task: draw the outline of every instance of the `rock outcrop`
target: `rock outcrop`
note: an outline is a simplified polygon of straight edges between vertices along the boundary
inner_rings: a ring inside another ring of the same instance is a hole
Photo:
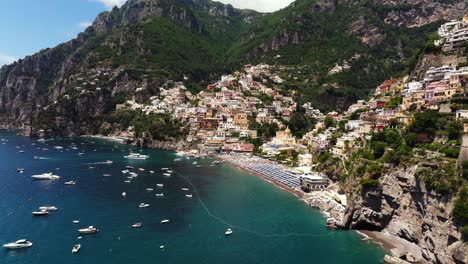
[[[466,263],[466,252],[468,252],[468,246],[461,241],[461,236],[451,219],[452,201],[451,197],[439,195],[426,190],[424,182],[415,176],[417,165],[406,169],[399,169],[384,176],[379,187],[367,189],[362,189],[360,193],[351,198],[351,203],[346,210],[343,225],[349,229],[375,230],[389,235],[398,242],[392,252],[393,257],[388,257],[387,263],[401,263],[397,261],[405,261],[413,263]]]

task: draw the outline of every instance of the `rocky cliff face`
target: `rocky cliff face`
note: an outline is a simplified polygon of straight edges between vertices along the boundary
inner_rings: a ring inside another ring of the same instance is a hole
[[[363,189],[358,193],[352,196],[351,203],[346,210],[343,224],[348,228],[362,230],[374,230],[390,235],[395,242],[395,247],[391,253],[401,260],[418,263],[468,263],[468,246],[461,241],[461,236],[451,219],[452,203],[451,197],[438,195],[427,191],[424,182],[415,176],[417,165],[409,168],[397,170],[384,176],[379,187]]]

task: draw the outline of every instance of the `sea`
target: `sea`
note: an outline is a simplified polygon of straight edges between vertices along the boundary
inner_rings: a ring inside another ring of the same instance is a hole
[[[225,164],[214,164],[212,159],[201,159],[177,156],[175,152],[142,149],[98,139],[80,138],[55,139],[39,142],[35,139],[20,137],[9,131],[0,131],[0,244],[26,238],[34,244],[31,248],[20,250],[1,249],[0,263],[32,264],[37,263],[59,264],[78,263],[114,264],[193,263],[219,264],[262,263],[381,263],[385,252],[382,248],[371,242],[364,242],[359,234],[353,231],[332,231],[325,228],[326,220],[317,209],[311,208],[294,196],[266,182],[235,167]],[[33,217],[32,212],[45,205],[56,206],[57,210],[44,217]],[[34,181],[30,176],[50,172],[62,177],[56,181]],[[128,166],[145,169],[128,182],[128,175],[121,173]],[[100,231],[96,234],[80,236],[77,230],[91,225],[97,227]],[[151,156],[146,160],[128,160],[123,157],[132,151]],[[74,244],[82,244],[78,254],[71,253]],[[170,168],[173,172],[170,177],[163,175],[163,168]],[[143,223],[140,229],[130,228],[133,223]],[[149,207],[139,209],[139,203],[148,203]],[[232,236],[224,235],[228,228],[233,230]],[[76,185],[65,185],[65,181],[76,181]],[[24,173],[18,173],[16,168],[24,168]],[[127,192],[127,198],[122,197],[123,192]],[[161,224],[166,218],[170,223]],[[161,198],[155,194],[165,194]]]

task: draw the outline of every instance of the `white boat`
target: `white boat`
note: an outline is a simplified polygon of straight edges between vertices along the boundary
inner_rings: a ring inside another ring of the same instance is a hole
[[[187,198],[192,198],[193,196],[193,194],[189,194],[185,195]]]
[[[127,170],[122,170],[123,175],[124,174],[127,174],[131,171]]]
[[[58,208],[54,206],[42,206],[38,208],[40,209],[39,210],[54,211],[58,210]]]
[[[77,183],[74,181],[69,181],[64,183],[66,185],[74,185]]]
[[[183,188],[180,190],[185,191],[189,191],[189,189],[187,188]]]
[[[146,191],[154,191],[154,189],[152,188],[146,188]]]
[[[161,224],[165,224],[170,222],[170,220],[169,220],[165,219],[167,220],[163,220],[162,219]]]
[[[123,198],[126,198],[127,194],[126,192],[123,192],[122,195]]]
[[[191,164],[195,165],[197,164],[197,163],[196,161]]]
[[[228,228],[225,233],[226,236],[229,236],[233,233],[232,229]]]
[[[133,172],[130,172],[129,174],[130,176],[136,178],[134,177],[138,177],[138,174]]]
[[[32,212],[33,216],[45,216],[49,215],[49,212],[46,210],[39,210],[41,211],[36,211]]]
[[[74,245],[72,249],[72,253],[78,253],[81,247],[81,244],[77,244],[75,245]]]
[[[169,177],[172,175],[169,173],[163,173],[164,176]]]
[[[8,243],[3,245],[4,248],[9,249],[16,249],[27,248],[32,246],[32,242],[29,241],[25,239],[22,239],[15,242]]]
[[[81,234],[93,234],[98,232],[98,229],[93,226],[89,226],[89,227],[80,229],[77,231]]]
[[[145,160],[149,158],[149,155],[144,155],[137,153],[131,153],[128,155],[123,157],[126,159],[137,160]]]
[[[123,182],[127,183],[131,183],[131,181],[129,180],[127,180]]]
[[[161,170],[169,170],[169,168],[161,168]]]
[[[154,171],[150,171],[150,174],[154,174],[156,172]]]
[[[141,203],[139,206],[139,208],[146,208],[150,206],[150,204]]]
[[[23,168],[17,168],[17,172],[19,173],[23,173],[25,169]]]
[[[171,170],[167,170],[167,173],[173,173],[173,171]]]
[[[25,152],[26,151],[21,150],[17,152],[20,154],[21,154]]]
[[[166,246],[162,245],[161,244],[160,249],[164,250],[166,248],[164,247]]]
[[[157,184],[157,187],[161,188],[165,186],[162,184]]]
[[[45,173],[43,174],[30,176],[35,180],[56,180],[60,179],[60,176],[55,175],[52,173]]]
[[[155,195],[158,197],[164,197],[164,194],[162,193],[158,194]]]
[[[72,222],[73,224],[77,224],[81,222],[78,220],[73,220]]]
[[[131,226],[133,228],[141,228],[142,224],[143,223],[136,223]]]

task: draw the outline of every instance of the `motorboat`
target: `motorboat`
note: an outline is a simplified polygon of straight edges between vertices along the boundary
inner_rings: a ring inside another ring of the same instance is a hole
[[[150,174],[154,174],[156,172],[154,171],[150,171]]]
[[[66,185],[74,185],[77,183],[74,181],[69,181],[64,183]]]
[[[169,177],[172,175],[169,173],[163,173],[164,176]]]
[[[81,234],[93,234],[98,232],[98,229],[93,226],[89,226],[89,227],[80,229],[77,231]]]
[[[19,152],[17,153],[21,154],[25,152],[24,150],[17,151]]]
[[[167,170],[167,173],[173,173],[173,171],[171,170]]]
[[[230,236],[233,232],[231,228],[228,228],[225,233],[226,236]]]
[[[72,253],[78,253],[81,247],[81,244],[77,244],[75,245],[74,245],[72,249]]]
[[[32,242],[29,241],[25,239],[21,239],[14,242],[11,242],[3,245],[4,248],[9,249],[15,249],[28,248],[32,246]]]
[[[157,184],[157,187],[161,188],[165,186],[162,184]]]
[[[146,169],[142,168],[137,169],[141,172],[145,172],[145,170]]]
[[[111,177],[113,175],[109,174],[103,174],[103,177]]]
[[[55,175],[52,173],[45,173],[43,174],[30,176],[35,180],[56,180],[60,179],[60,176]]]
[[[166,246],[162,245],[161,244],[160,249],[164,250],[166,248],[164,247]]]
[[[185,191],[189,191],[189,189],[187,188],[183,188],[180,190]]]
[[[77,224],[81,222],[78,220],[73,220],[72,222],[73,224]]]
[[[150,204],[140,203],[139,208],[146,208],[150,206]]]
[[[58,210],[58,208],[54,206],[42,206],[38,208],[40,209],[39,210],[54,211]]]
[[[169,220],[165,219],[167,220],[163,220],[162,219],[161,224],[165,224],[170,222],[170,220]]]
[[[123,182],[127,183],[131,183],[131,181],[129,180],[127,180]]]
[[[19,173],[23,173],[25,169],[23,168],[17,168],[17,172]]]
[[[113,164],[113,161],[109,160],[105,160],[107,161],[103,162],[103,164]]]
[[[126,192],[122,192],[122,197],[125,198],[126,198],[127,194]]]
[[[166,170],[166,171],[170,169],[168,168],[161,168],[161,170]]]
[[[149,158],[149,155],[145,155],[137,153],[131,153],[128,155],[123,157],[126,159],[135,160],[145,160]]]
[[[134,224],[130,227],[137,229],[137,228],[141,228],[142,224],[143,223],[136,223]]]
[[[38,211],[34,211],[32,212],[33,216],[45,216],[49,215],[49,212],[46,210],[42,210]]]
[[[55,146],[54,149],[58,150],[62,150],[65,149],[61,146]]]
[[[139,174],[132,172],[129,173],[130,176],[135,178],[139,176],[137,175]]]
[[[154,191],[154,189],[152,188],[146,188],[146,191]]]
[[[164,197],[164,194],[162,193],[158,194],[157,194],[154,196],[160,197]]]
[[[193,194],[189,194],[185,195],[187,198],[192,198],[193,196]]]
[[[127,168],[126,170],[122,170],[122,174],[128,174],[130,172]]]

